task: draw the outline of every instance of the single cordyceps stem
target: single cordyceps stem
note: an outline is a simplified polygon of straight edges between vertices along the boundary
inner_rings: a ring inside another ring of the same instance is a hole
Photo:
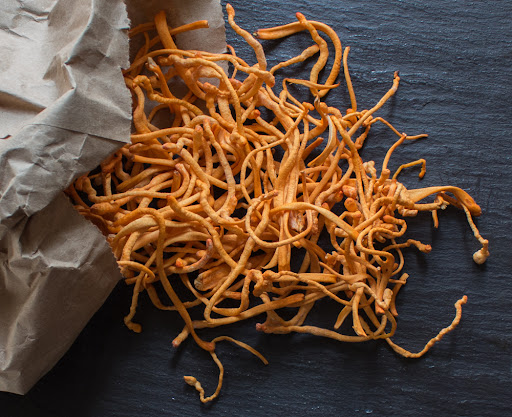
[[[467,192],[457,187],[449,186],[439,186],[435,187],[430,187],[426,188],[409,190],[404,190],[402,194],[405,199],[411,201],[415,203],[431,195],[444,192],[448,192],[452,193],[460,204],[468,208],[468,209],[472,215],[477,216],[481,215],[481,209],[480,207]]]
[[[408,350],[402,348],[391,341],[391,339],[386,339],[386,341],[396,352],[405,357],[410,358],[418,358],[422,356],[436,343],[440,341],[443,337],[445,335],[454,329],[459,323],[461,318],[462,312],[462,305],[467,303],[467,296],[465,295],[455,303],[456,313],[455,317],[452,322],[448,327],[442,329],[438,334],[428,342],[422,350],[416,353],[409,352]]]

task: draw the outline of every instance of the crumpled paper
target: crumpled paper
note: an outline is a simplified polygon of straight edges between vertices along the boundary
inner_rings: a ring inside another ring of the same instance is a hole
[[[203,29],[190,34],[178,36],[177,41],[182,48],[222,52],[225,48],[224,22],[219,0],[164,1],[120,0],[29,0],[25,1],[5,0],[0,3],[0,334],[0,390],[23,394],[27,392],[64,354],[91,317],[102,304],[121,277],[111,250],[99,230],[76,212],[62,191],[78,176],[94,168],[105,158],[129,140],[131,121],[131,97],[124,85],[121,69],[128,66],[129,49],[127,31],[130,26],[150,20],[161,9],[167,10],[171,27],[197,20],[208,19],[211,29]]]

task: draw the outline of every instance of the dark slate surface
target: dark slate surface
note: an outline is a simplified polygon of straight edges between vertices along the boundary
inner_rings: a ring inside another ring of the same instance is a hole
[[[484,210],[478,221],[482,234],[490,239],[492,256],[484,267],[475,265],[470,257],[477,246],[461,212],[449,209],[440,215],[440,230],[434,230],[428,215],[411,221],[408,236],[433,245],[430,256],[408,252],[405,270],[412,276],[399,298],[399,326],[395,341],[412,350],[419,350],[428,339],[452,320],[455,300],[465,293],[468,297],[461,325],[420,360],[406,360],[393,353],[384,342],[349,345],[302,335],[270,336],[254,332],[254,321],[230,328],[229,333],[255,346],[271,361],[266,367],[248,353],[228,345],[219,345],[219,354],[226,367],[225,383],[219,400],[206,406],[200,404],[195,391],[183,383],[183,374],[195,374],[211,393],[216,383],[217,371],[210,358],[190,341],[175,352],[169,343],[181,328],[173,314],[157,311],[144,300],[137,314],[145,329],[140,336],[128,331],[121,322],[130,302],[130,290],[120,284],[59,364],[25,396],[0,393],[0,415],[11,417],[74,416],[78,417],[203,415],[208,416],[310,415],[445,416],[510,415],[512,380],[512,347],[511,214],[512,190],[510,145],[512,130],[510,123],[512,100],[512,2],[454,1],[343,1],[295,0],[247,2],[233,0],[239,24],[250,30],[293,21],[296,10],[310,18],[328,23],[338,32],[344,45],[351,45],[350,68],[360,107],[370,108],[391,85],[393,71],[400,70],[402,81],[398,93],[379,114],[410,134],[428,132],[430,138],[398,149],[391,166],[422,157],[427,159],[427,174],[421,185],[453,184],[468,190]],[[272,63],[299,53],[310,41],[306,35],[282,42],[266,42]],[[362,156],[380,162],[394,138],[387,130],[375,127]],[[324,302],[312,318],[330,325],[335,319],[338,308]],[[250,62],[255,62],[249,50],[229,31],[227,40]],[[331,104],[347,107],[348,96],[342,88],[328,99]],[[402,179],[410,187],[419,186],[414,169]]]

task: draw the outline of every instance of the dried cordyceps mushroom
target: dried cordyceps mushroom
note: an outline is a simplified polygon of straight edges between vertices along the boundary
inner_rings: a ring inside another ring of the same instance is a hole
[[[400,79],[396,72],[390,89],[373,108],[359,111],[347,66],[348,48],[343,49],[335,32],[323,23],[308,20],[299,12],[295,23],[257,31],[253,36],[235,23],[233,7],[226,5],[229,24],[254,50],[258,63],[251,67],[230,48],[230,53],[221,54],[177,49],[171,35],[208,26],[204,20],[178,28],[169,28],[163,11],[157,15],[154,22],[131,29],[131,36],[144,36],[145,43],[124,75],[127,87],[132,91],[134,132],[129,143],[101,164],[100,169],[78,178],[68,191],[78,210],[105,233],[133,295],[131,309],[124,321],[129,328],[140,333],[141,325],[133,322],[139,295],[145,291],[155,306],[163,310],[177,310],[184,322],[184,329],[172,342],[176,347],[190,334],[202,349],[209,351],[221,371],[216,392],[207,398],[199,381],[188,375],[184,380],[198,390],[203,403],[217,397],[223,380],[223,367],[215,353],[215,343],[225,340],[236,343],[266,361],[255,349],[226,335],[205,342],[197,330],[221,326],[265,314],[267,319],[256,328],[267,333],[308,333],[349,343],[383,338],[396,352],[407,357],[419,357],[459,323],[464,296],[455,303],[456,315],[452,323],[427,343],[422,351],[414,354],[394,344],[391,339],[397,329],[395,297],[406,281],[402,249],[411,246],[428,253],[431,247],[413,239],[402,240],[407,228],[406,218],[424,211],[431,212],[437,228],[437,211],[451,204],[464,210],[476,238],[483,244],[473,257],[480,264],[489,256],[487,240],[481,237],[471,217],[481,215],[480,206],[461,188],[446,186],[407,190],[396,178],[402,169],[421,164],[420,178],[426,172],[423,158],[403,165],[393,175],[387,166],[394,150],[406,140],[415,140],[427,135],[409,136],[396,130],[387,120],[373,116],[397,90]],[[269,69],[259,39],[277,39],[307,30],[315,43],[301,54]],[[373,124],[379,122],[386,125],[399,137],[383,158],[382,168],[378,171],[373,161],[363,162],[359,153]],[[304,324],[315,302],[327,297],[340,304],[340,312],[332,329]],[[274,72],[319,55],[308,79],[285,79],[280,94],[274,90]],[[344,114],[320,100],[339,84],[334,83],[342,67],[352,106]],[[315,98],[314,103],[301,103],[289,92],[288,83],[308,87]],[[327,65],[328,45],[319,32],[326,34],[335,48],[334,63],[324,84],[319,83],[319,74]],[[189,90],[183,97],[171,92],[168,85],[170,78],[181,79]],[[302,249],[304,254],[300,267],[293,272],[290,262],[293,247]],[[183,302],[174,289],[177,279],[187,288],[194,300]],[[286,321],[279,312],[283,307],[295,308],[295,315]],[[351,316],[353,333],[341,333],[341,325]],[[330,236],[330,248],[318,244],[322,231]],[[193,320],[188,312],[201,309],[203,320]],[[155,116],[168,121],[165,127],[153,125]],[[161,285],[171,304],[161,299],[157,287]],[[231,64],[230,76],[221,68],[221,61]],[[274,117],[267,121],[260,115],[263,109]],[[340,216],[332,209],[344,205],[344,210]],[[433,202],[423,202],[428,196],[434,196]],[[325,144],[319,134],[328,134]]]

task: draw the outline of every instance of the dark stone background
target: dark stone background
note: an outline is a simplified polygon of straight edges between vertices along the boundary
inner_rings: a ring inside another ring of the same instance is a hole
[[[250,31],[293,21],[295,11],[333,26],[344,44],[351,46],[349,65],[360,108],[371,108],[391,85],[393,72],[399,69],[402,80],[397,95],[378,113],[407,134],[428,133],[430,138],[400,147],[392,157],[391,168],[397,168],[400,163],[420,158],[427,159],[427,174],[420,183],[414,168],[401,178],[408,187],[451,184],[467,190],[484,209],[478,224],[482,234],[490,239],[492,256],[484,267],[474,264],[470,255],[478,248],[462,212],[451,208],[440,214],[440,229],[434,230],[429,214],[411,220],[407,236],[433,245],[430,255],[407,251],[405,271],[411,275],[398,300],[399,326],[394,340],[414,352],[454,318],[453,303],[465,293],[468,297],[460,326],[420,360],[407,360],[397,356],[383,341],[355,345],[338,343],[305,335],[261,335],[254,330],[256,320],[205,334],[212,337],[220,332],[242,339],[264,353],[271,363],[266,367],[247,352],[227,344],[219,344],[218,353],[226,368],[225,382],[219,400],[205,406],[199,403],[196,392],[183,382],[182,375],[194,374],[210,394],[217,383],[217,370],[210,358],[189,340],[175,352],[170,342],[181,329],[173,313],[159,312],[143,299],[136,318],[145,328],[140,336],[129,331],[122,323],[130,302],[130,289],[120,284],[59,363],[25,397],[0,392],[0,416],[9,417],[194,416],[324,415],[425,416],[499,416],[510,415],[512,380],[512,349],[511,214],[512,190],[510,145],[512,93],[512,1],[379,1],[293,0],[251,2],[234,0],[238,23]],[[264,42],[271,65],[299,53],[313,42],[304,34],[282,41]],[[397,139],[386,129],[375,125],[362,154],[364,160],[374,159],[379,166],[387,148]],[[330,303],[322,303],[311,318],[328,326],[334,323],[339,308]],[[228,40],[249,63],[255,62],[253,53],[229,29]],[[348,95],[343,86],[329,95],[329,104],[348,108]],[[298,76],[297,72],[285,71],[286,76]],[[298,67],[299,74],[309,66]]]

